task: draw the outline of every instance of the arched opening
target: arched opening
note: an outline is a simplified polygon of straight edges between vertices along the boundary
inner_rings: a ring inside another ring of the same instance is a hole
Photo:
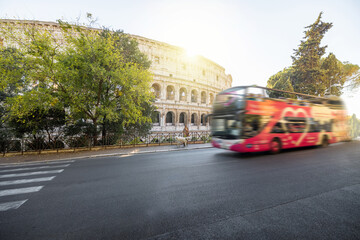
[[[213,93],[210,93],[209,97],[210,95],[209,100],[209,104],[213,104],[214,98],[214,97]]]
[[[155,83],[152,85],[151,91],[154,95],[156,99],[160,99],[161,93],[161,88],[159,84]]]
[[[160,125],[160,112],[158,111],[154,111],[152,115],[152,119],[153,125],[158,126]]]
[[[206,95],[205,91],[202,91],[201,94],[201,102],[202,104],[206,104]]]
[[[196,104],[197,100],[197,91],[196,90],[192,90],[191,93],[191,102],[195,102]]]
[[[179,96],[179,101],[186,101],[187,99],[187,93],[185,88],[181,88],[179,92],[180,93]]]
[[[170,111],[168,113],[167,111],[166,118],[166,125],[173,125],[174,123],[174,113]]]
[[[201,124],[202,126],[206,126],[207,121],[206,120],[206,116],[207,115],[203,114],[201,116]]]
[[[179,118],[179,122],[182,126],[183,125],[185,124],[187,119],[186,118],[186,114],[187,113],[183,112],[181,113],[180,114]]]
[[[194,112],[191,116],[191,125],[196,125],[197,121],[197,114],[195,113]]]
[[[175,91],[173,86],[169,85],[168,87],[167,85],[167,94],[166,99],[169,100],[174,100],[175,98]]]

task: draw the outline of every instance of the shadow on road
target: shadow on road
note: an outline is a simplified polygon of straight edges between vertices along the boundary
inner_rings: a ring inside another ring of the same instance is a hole
[[[252,159],[261,157],[272,156],[276,156],[276,153],[275,155],[268,152],[261,152],[245,153],[241,153],[232,151],[228,150],[230,151],[227,151],[215,154],[215,156],[217,156],[221,158],[236,159],[244,159],[244,160],[248,159]],[[316,149],[321,149],[317,146],[312,146],[308,147],[304,147],[288,149],[284,149],[279,153],[280,155],[288,153],[294,153],[308,151]]]

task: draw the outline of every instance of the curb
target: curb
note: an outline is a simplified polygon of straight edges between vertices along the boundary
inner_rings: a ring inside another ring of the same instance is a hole
[[[51,160],[45,160],[33,161],[25,162],[27,161],[22,162],[10,163],[0,163],[0,166],[19,165],[41,163],[57,162],[73,160],[84,159],[102,157],[116,156],[129,155],[129,156],[146,153],[157,153],[174,151],[193,150],[212,148],[212,146],[205,146],[203,147],[186,148],[178,149],[156,150],[144,151],[139,152],[119,153],[101,154],[84,156],[68,158],[57,159]]]

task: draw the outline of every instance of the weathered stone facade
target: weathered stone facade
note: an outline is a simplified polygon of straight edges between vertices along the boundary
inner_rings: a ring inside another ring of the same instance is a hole
[[[232,86],[232,76],[225,74],[225,69],[219,65],[201,56],[195,57],[188,57],[184,49],[164,43],[138,36],[133,36],[139,44],[139,49],[148,56],[152,63],[150,70],[154,73],[154,80],[152,86],[153,91],[156,96],[156,100],[155,105],[158,109],[159,116],[152,129],[154,131],[182,131],[185,124],[192,130],[209,130],[209,125],[205,118],[206,115],[211,113],[213,100],[218,92]]]
[[[211,113],[212,107],[212,103],[217,93],[232,86],[232,79],[231,75],[227,75],[224,68],[208,59],[200,56],[194,57],[188,57],[184,49],[161,42],[134,35],[131,35],[139,44],[140,51],[147,55],[152,62],[150,69],[154,75],[154,79],[152,85],[152,89],[156,97],[155,105],[157,108],[158,116],[153,125],[152,131],[183,131],[185,123],[190,130],[209,130],[209,125],[205,118],[206,115]],[[37,26],[53,32],[61,39],[61,32],[58,24],[53,22],[31,21],[20,21],[22,22]],[[19,20],[1,20],[1,21],[15,24]]]

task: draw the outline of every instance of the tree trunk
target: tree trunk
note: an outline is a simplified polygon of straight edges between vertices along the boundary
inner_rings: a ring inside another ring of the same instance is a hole
[[[106,137],[107,133],[106,128],[106,116],[105,114],[103,119],[102,134],[102,144],[105,145],[106,145]]]
[[[93,137],[93,146],[96,146],[97,144],[97,119],[93,119],[94,128]]]

